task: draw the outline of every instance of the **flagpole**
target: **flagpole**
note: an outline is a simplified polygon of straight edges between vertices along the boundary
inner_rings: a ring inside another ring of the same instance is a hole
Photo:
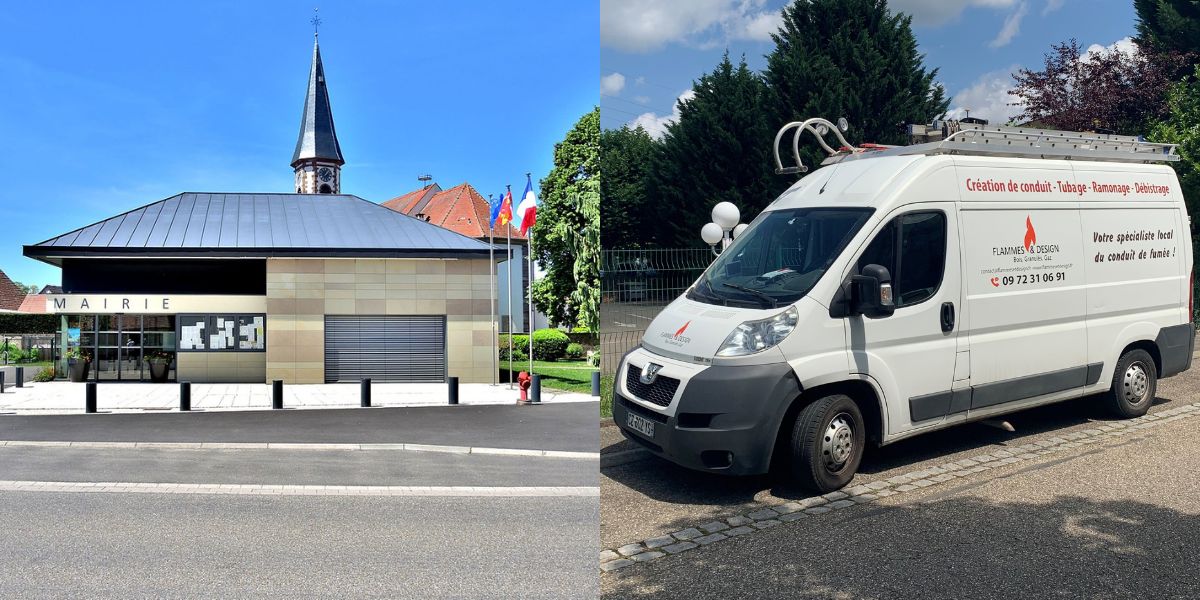
[[[529,249],[529,285],[528,289],[529,315],[528,327],[529,331],[529,372],[532,377],[534,371],[533,366],[534,359],[533,350],[533,334],[534,330],[533,317],[533,312],[532,289],[534,278],[534,266],[532,249],[533,247],[533,228],[529,228],[527,237]]]
[[[512,257],[511,234],[512,227],[510,223],[505,223],[507,240],[507,302],[509,306],[509,316],[508,349],[509,363],[508,376],[509,390],[513,389],[513,337],[512,333],[513,325],[512,286]],[[505,186],[510,191],[511,186]]]
[[[489,225],[489,261],[491,324],[492,340],[495,345],[493,353],[493,367],[492,371],[493,379],[493,386],[498,385],[498,341],[496,278],[496,265],[494,259],[494,220]],[[489,213],[491,210],[491,196],[489,196]]]
[[[528,327],[529,333],[529,371],[531,378],[534,372],[533,365],[534,358],[533,347],[533,335],[534,331],[533,314],[532,288],[534,281],[533,238],[533,226],[531,225],[527,228],[528,233],[527,237],[529,260],[529,278],[528,291],[529,313]],[[527,185],[530,181],[531,174],[527,172]],[[522,215],[522,223],[524,226],[524,220],[529,215]]]

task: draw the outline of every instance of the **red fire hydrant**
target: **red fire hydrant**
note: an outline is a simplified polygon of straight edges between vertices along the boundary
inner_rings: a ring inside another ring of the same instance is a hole
[[[519,403],[525,404],[529,403],[528,392],[532,384],[532,378],[528,372],[522,371],[518,373],[517,382],[520,392]]]

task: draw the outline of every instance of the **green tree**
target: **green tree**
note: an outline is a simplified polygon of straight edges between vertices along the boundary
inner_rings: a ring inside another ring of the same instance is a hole
[[[1200,3],[1195,0],[1134,0],[1134,5],[1137,16],[1137,36],[1135,40],[1141,49],[1156,53],[1164,53],[1175,52],[1195,55],[1200,54]]]
[[[624,126],[618,129],[603,130],[600,135],[600,167],[603,174],[600,183],[602,234],[602,247],[606,249],[645,248],[660,244],[660,231],[652,217],[658,211],[648,192],[648,180],[657,144],[641,126],[634,128]]]
[[[662,235],[655,238],[675,247],[701,246],[700,229],[710,218],[711,209],[717,202],[728,201],[738,206],[749,219],[766,207],[791,181],[774,175],[771,151],[774,130],[767,123],[763,102],[766,89],[761,78],[747,67],[744,58],[735,66],[726,53],[718,67],[694,82],[692,98],[679,101],[679,119],[668,126],[655,157],[648,192],[653,204],[644,213],[633,217],[643,220]]]
[[[532,253],[545,272],[544,277],[536,283],[532,300],[536,306],[556,324],[571,325],[582,322],[593,324],[599,319],[593,311],[598,311],[599,297],[599,244],[600,144],[599,111],[597,107],[580,118],[563,140],[555,145],[554,166],[546,178],[540,180],[541,200],[534,232]]]
[[[1182,159],[1172,164],[1179,177],[1182,192],[1190,215],[1196,215],[1200,209],[1200,67],[1195,67],[1191,78],[1177,84],[1169,90],[1167,104],[1170,115],[1151,130],[1150,139],[1159,142],[1178,144],[1177,152]],[[1193,245],[1196,250],[1197,239],[1194,234],[1196,225],[1193,219]]]
[[[887,144],[906,144],[905,124],[927,123],[947,110],[949,103],[941,86],[935,83],[937,69],[926,70],[911,28],[911,17],[889,11],[886,0],[796,0],[783,10],[783,24],[778,33],[771,35],[777,47],[769,56],[765,76],[769,92],[772,125],[776,128],[788,122],[813,117],[831,119],[845,116],[851,126],[846,139],[851,143],[871,142]],[[811,169],[827,155],[812,143],[801,146],[803,162]]]

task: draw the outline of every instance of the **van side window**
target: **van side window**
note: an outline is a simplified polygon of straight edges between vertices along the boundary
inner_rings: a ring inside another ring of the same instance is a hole
[[[897,308],[918,304],[932,297],[940,286],[944,271],[946,248],[946,218],[943,212],[915,212],[898,216],[881,229],[858,260],[857,267],[859,271],[866,265],[875,264],[886,267],[891,275]]]

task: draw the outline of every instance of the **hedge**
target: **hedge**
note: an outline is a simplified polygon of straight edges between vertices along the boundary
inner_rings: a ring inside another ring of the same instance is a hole
[[[0,332],[8,334],[52,334],[58,332],[60,320],[60,316],[56,314],[9,313],[0,313]]]

